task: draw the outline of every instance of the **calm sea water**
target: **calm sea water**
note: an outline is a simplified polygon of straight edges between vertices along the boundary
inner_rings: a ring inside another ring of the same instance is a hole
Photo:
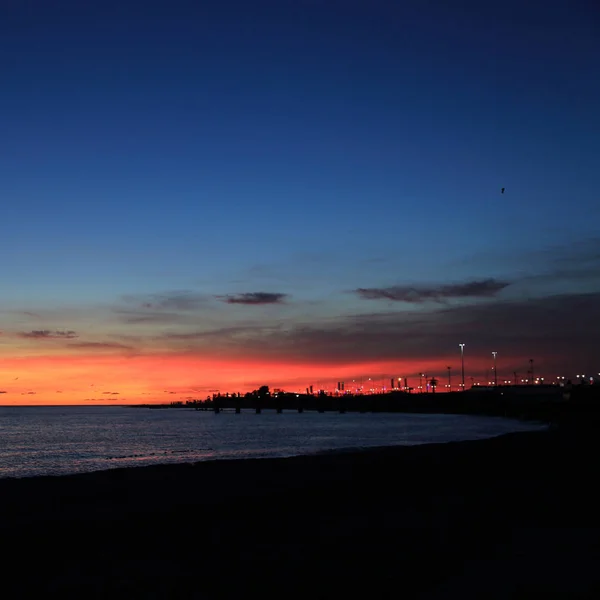
[[[393,445],[405,445],[485,438],[513,431],[531,430],[537,426],[503,419],[462,416],[432,415],[306,413],[286,412],[279,414],[268,412],[259,415],[249,412],[236,415],[232,413],[215,414],[183,409],[156,410],[122,407],[0,407],[0,477],[20,477],[40,475],[57,475],[150,464],[222,459],[292,456],[341,449]]]

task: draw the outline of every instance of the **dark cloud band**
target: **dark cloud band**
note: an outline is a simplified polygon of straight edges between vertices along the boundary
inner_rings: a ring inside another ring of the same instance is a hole
[[[489,278],[470,282],[433,286],[393,286],[385,288],[359,288],[354,292],[364,299],[375,300],[388,300],[415,304],[430,301],[439,302],[450,299],[469,298],[479,298],[492,297],[508,286],[509,282]]]

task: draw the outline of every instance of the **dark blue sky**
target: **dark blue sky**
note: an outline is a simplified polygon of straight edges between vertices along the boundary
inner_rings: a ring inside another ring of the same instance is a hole
[[[0,253],[4,310],[59,311],[49,327],[67,326],[76,315],[99,335],[117,335],[113,306],[128,298],[182,292],[213,298],[254,293],[286,294],[261,313],[197,313],[195,323],[265,322],[274,318],[285,327],[316,324],[341,315],[440,310],[397,292],[399,288],[434,289],[491,279],[508,284],[481,295],[458,292],[446,299],[461,306],[475,301],[520,302],[557,295],[597,292],[599,206],[600,138],[600,10],[591,2],[304,1],[300,0],[103,2],[7,0],[0,5]],[[365,297],[358,288],[382,291]]]

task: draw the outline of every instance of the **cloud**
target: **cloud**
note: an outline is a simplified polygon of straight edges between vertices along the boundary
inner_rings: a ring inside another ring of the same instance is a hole
[[[78,342],[68,345],[71,347],[83,349],[112,350],[134,350],[134,347],[119,343],[103,342]]]
[[[121,300],[124,305],[115,306],[112,310],[118,315],[121,322],[128,324],[169,324],[186,323],[199,312],[210,308],[213,297],[188,290],[182,290],[151,294],[129,295],[122,296]]]
[[[4,390],[0,390],[0,394],[5,394],[8,392]]]
[[[247,335],[252,335],[258,332],[272,331],[276,331],[280,329],[282,325],[271,325],[267,326],[254,324],[256,325],[241,325],[217,328],[215,329],[194,331],[165,333],[159,336],[155,339],[178,341],[188,341],[212,339],[228,339],[241,338]]]
[[[359,288],[355,290],[356,294],[365,299],[372,300],[379,300],[384,299],[399,302],[418,304],[429,301],[440,302],[454,298],[485,298],[492,297],[505,288],[509,286],[509,282],[489,278],[462,283],[448,284],[433,286],[393,286],[385,288]]]
[[[218,296],[218,299],[229,304],[261,305],[270,304],[282,304],[287,296],[287,294],[281,293],[255,292],[253,293],[243,293],[235,295],[222,296]]]
[[[205,306],[212,298],[209,296],[188,290],[181,290],[177,291],[145,295],[128,295],[123,297],[124,301],[129,304],[135,304],[144,309],[159,311],[195,311]]]
[[[188,321],[187,317],[181,314],[169,312],[149,312],[143,309],[137,310],[115,309],[115,312],[119,315],[120,321],[126,324],[136,325],[149,324],[169,324],[184,323]]]
[[[585,282],[598,274],[600,266],[600,235],[576,240],[570,239],[538,249],[525,252],[521,249],[516,249],[509,245],[492,247],[450,264],[450,268],[458,267],[479,270],[483,269],[510,274],[507,278],[517,284],[519,280],[544,279],[557,281],[565,279],[571,282],[581,279]]]
[[[75,331],[69,330],[59,330],[55,331],[47,330],[33,330],[29,332],[23,332],[19,335],[24,338],[45,339],[70,339],[77,338],[78,336]]]
[[[554,262],[561,265],[568,265],[578,267],[583,264],[596,263],[600,262],[600,235],[596,237],[573,241],[556,248],[554,252]]]
[[[118,392],[114,392],[106,391],[101,393],[104,395],[117,395],[121,394]]]
[[[110,398],[101,398],[103,397],[97,398],[94,397],[90,398],[84,398],[83,401],[88,402],[105,402],[110,401]]]
[[[505,359],[527,355],[562,368],[570,364],[575,368],[600,364],[600,350],[595,342],[600,336],[600,292],[596,293],[563,295],[534,299],[496,300],[482,304],[453,306],[439,305],[428,311],[391,311],[384,313],[366,313],[296,325],[288,325],[276,329],[257,326],[253,329],[248,328],[243,336],[217,335],[209,341],[212,352],[225,352],[232,359],[244,359],[250,355],[258,361],[304,364],[334,364],[347,365],[381,361],[403,363],[431,360],[451,360],[457,356],[459,342],[465,343],[471,362],[478,356],[483,360],[494,350]],[[191,338],[187,350],[193,351],[205,348],[205,341],[199,338],[196,344]]]
[[[545,268],[539,268],[533,273],[526,276],[524,281],[547,281],[554,284],[561,281],[567,282],[571,287],[576,283],[587,284],[592,284],[600,282],[600,237],[574,242],[567,246],[563,246],[547,249],[543,254],[547,263]]]

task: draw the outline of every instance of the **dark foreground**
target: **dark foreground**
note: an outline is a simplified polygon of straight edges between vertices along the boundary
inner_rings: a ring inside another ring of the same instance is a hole
[[[329,597],[428,598],[600,597],[600,559],[598,470],[596,432],[593,428],[510,435],[486,441],[375,450],[289,459],[219,462],[122,470],[67,477],[0,481],[0,510],[3,557],[2,597],[153,598]]]

